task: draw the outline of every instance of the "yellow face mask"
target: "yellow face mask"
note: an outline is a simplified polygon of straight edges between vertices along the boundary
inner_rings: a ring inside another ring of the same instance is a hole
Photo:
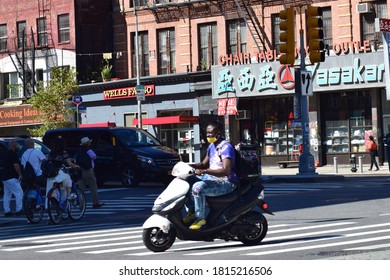
[[[218,139],[219,138],[213,137],[207,137],[207,141],[211,144],[215,143]]]

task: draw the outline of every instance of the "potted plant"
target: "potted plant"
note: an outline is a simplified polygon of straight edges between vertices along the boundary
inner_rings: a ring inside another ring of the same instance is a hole
[[[107,64],[105,65],[104,65],[101,71],[101,74],[103,82],[110,81],[111,77],[111,75],[112,65]]]

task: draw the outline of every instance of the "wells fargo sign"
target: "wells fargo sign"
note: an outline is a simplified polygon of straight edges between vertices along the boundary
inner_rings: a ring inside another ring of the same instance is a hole
[[[133,87],[129,87],[125,88],[115,89],[103,91],[103,94],[104,100],[111,100],[125,98],[135,98],[137,95],[137,91],[135,86]],[[154,85],[145,85],[144,89],[145,93],[145,97],[150,96],[154,96],[155,94],[155,89]]]
[[[40,114],[38,110],[33,109],[30,105],[21,105],[17,106],[8,107],[4,106],[0,106],[0,127],[11,126],[17,126],[37,124],[41,124],[41,120],[40,122],[39,119]]]

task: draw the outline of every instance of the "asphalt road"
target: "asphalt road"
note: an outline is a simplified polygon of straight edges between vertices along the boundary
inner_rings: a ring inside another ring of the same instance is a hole
[[[176,241],[173,247],[166,252],[157,254],[149,251],[143,246],[141,225],[150,214],[151,205],[163,188],[153,185],[145,185],[135,189],[126,189],[115,186],[100,188],[100,199],[107,204],[101,209],[92,209],[89,203],[85,217],[79,222],[65,220],[59,225],[47,225],[47,219],[36,225],[27,223],[26,217],[8,218],[0,218],[0,260],[54,260],[63,259],[98,260],[133,259],[142,260],[179,259],[183,260],[214,259],[234,260],[241,259],[282,260],[369,259],[390,260],[390,181],[383,177],[358,177],[335,182],[304,183],[266,183],[266,197],[274,216],[267,215],[269,231],[262,244],[258,246],[247,247],[238,242],[227,242],[219,240],[212,242]]]

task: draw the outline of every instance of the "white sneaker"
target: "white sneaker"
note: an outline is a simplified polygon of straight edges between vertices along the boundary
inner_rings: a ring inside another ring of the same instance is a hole
[[[71,200],[77,198],[76,194],[74,193],[70,193],[68,196],[68,200]]]

